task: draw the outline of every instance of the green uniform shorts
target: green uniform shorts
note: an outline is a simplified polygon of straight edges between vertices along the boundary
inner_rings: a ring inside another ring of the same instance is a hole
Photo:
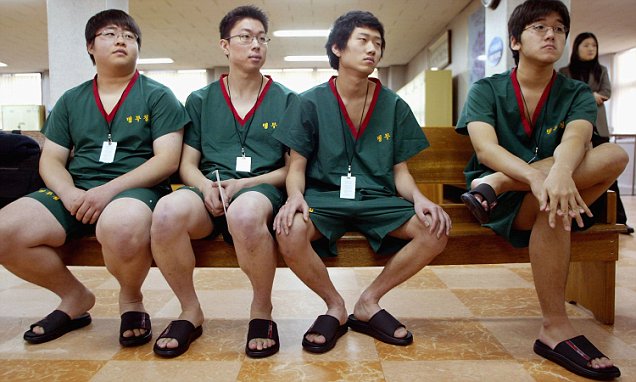
[[[310,209],[309,215],[312,222],[324,237],[311,243],[314,249],[320,257],[330,257],[337,256],[336,241],[348,231],[357,231],[363,234],[368,240],[373,250],[380,255],[387,255],[397,253],[408,241],[389,236],[390,232],[394,231],[408,221],[415,213],[413,204],[405,199],[395,196],[388,197],[384,196],[368,197],[358,200],[341,199],[338,191],[316,192],[308,191],[305,195],[305,199]]]
[[[66,209],[61,200],[54,192],[46,188],[44,188],[26,195],[42,203],[55,217],[64,229],[68,238],[84,236],[94,233],[95,228],[95,224],[85,224],[78,220]],[[122,192],[114,197],[113,200],[124,198],[131,198],[136,199],[144,203],[153,211],[158,200],[167,193],[163,188],[133,188]]]
[[[273,209],[273,217],[277,214],[284,202],[285,195],[283,191],[269,184],[260,184],[255,186],[242,189],[233,196],[233,201],[237,199],[238,196],[247,192],[252,191],[260,193],[267,197],[271,204]],[[225,215],[215,217],[210,214],[213,221],[214,229],[209,238],[215,237],[219,234],[222,234],[225,241],[230,244],[234,244],[228,229]],[[189,186],[183,186],[178,189],[187,189],[193,191],[204,201],[204,195],[198,188]],[[269,227],[271,233],[273,227]]]

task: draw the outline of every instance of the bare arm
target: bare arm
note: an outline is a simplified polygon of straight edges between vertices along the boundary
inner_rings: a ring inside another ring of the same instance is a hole
[[[431,233],[435,232],[438,239],[443,234],[450,235],[451,221],[447,213],[438,205],[431,201],[422,194],[408,169],[406,161],[397,164],[393,166],[395,184],[399,196],[414,203],[414,209],[416,214],[422,223],[429,228]]]
[[[71,174],[67,171],[66,164],[70,154],[70,150],[59,145],[52,141],[46,139],[43,148],[39,164],[39,171],[43,180],[48,188],[54,192],[61,200],[65,207],[72,215],[76,214],[77,210],[81,205],[83,201],[83,197],[86,191],[75,187]]]
[[[112,199],[116,195],[128,189],[144,187],[152,187],[168,177],[178,169],[183,131],[181,130],[159,137],[153,141],[153,151],[154,155],[144,163],[133,170],[114,179],[102,185],[86,191],[86,195],[82,204],[77,212],[76,218],[84,223],[95,223],[105,207]]]
[[[285,166],[281,167],[271,172],[253,177],[226,180],[221,183],[225,191],[225,195],[227,195],[228,201],[239,191],[244,188],[252,187],[261,184],[270,184],[275,187],[280,188],[284,186],[289,167],[289,155],[285,153]]]
[[[288,200],[278,213],[274,220],[273,228],[278,233],[285,232],[287,235],[292,224],[294,215],[298,212],[301,212],[305,221],[309,220],[309,208],[304,198],[305,184],[305,172],[307,163],[307,159],[295,151],[291,149],[289,165],[289,170],[286,179],[286,187],[288,196]]]
[[[205,206],[213,216],[219,216],[224,214],[223,206],[218,187],[214,181],[209,179],[200,171],[199,167],[201,156],[201,152],[184,143],[183,147],[179,172],[181,178],[185,185],[196,187],[203,193]]]

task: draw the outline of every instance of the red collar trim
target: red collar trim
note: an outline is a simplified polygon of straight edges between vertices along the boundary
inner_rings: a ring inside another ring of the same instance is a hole
[[[265,85],[257,100],[257,101],[250,111],[242,118],[239,115],[232,103],[229,94],[225,85],[224,80],[229,74],[222,74],[220,80],[220,84],[223,95],[228,106],[232,112],[235,118],[239,123],[242,127],[248,121],[258,108],[262,102],[271,85],[273,81],[270,75],[265,75],[265,77],[269,79]]]
[[[528,136],[531,136],[536,122],[543,108],[544,107],[553,84],[556,78],[556,71],[553,70],[552,78],[544,90],[536,107],[532,117],[532,121],[528,121],[520,85],[517,79],[517,68],[512,68],[511,78],[512,84],[520,113],[522,123],[524,127],[524,130]]]
[[[358,130],[356,132],[355,126],[352,121],[341,98],[336,89],[335,82],[336,76],[332,76],[329,81],[329,85],[338,102],[340,108],[344,116],[346,122],[354,139],[357,141],[359,137],[363,134],[367,127],[371,117],[375,109],[377,101],[382,85],[379,79],[375,78],[367,78],[376,84],[374,92],[367,114]]]
[[[105,110],[98,92],[97,73],[93,80],[93,92],[95,101],[99,110],[106,120],[109,125],[110,125],[116,114],[118,110],[125,100],[139,77],[139,73],[136,69],[135,74],[134,74],[121,96],[118,102],[108,115],[108,113]]]

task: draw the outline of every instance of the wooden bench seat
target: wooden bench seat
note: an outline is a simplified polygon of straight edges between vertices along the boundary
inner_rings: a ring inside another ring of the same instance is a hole
[[[409,161],[409,167],[422,192],[433,201],[442,205],[452,218],[453,226],[449,242],[444,252],[433,260],[432,265],[459,265],[484,264],[529,263],[527,248],[514,248],[491,230],[480,226],[465,207],[444,194],[444,185],[453,185],[462,187],[465,183],[463,169],[473,151],[469,138],[456,133],[452,127],[427,127],[423,129],[432,145]],[[572,233],[571,265],[566,294],[567,300],[575,302],[591,311],[599,322],[611,325],[614,321],[615,287],[615,266],[618,259],[619,233],[625,232],[625,226],[615,224],[615,193],[607,192],[607,212],[600,222],[584,232]],[[339,257],[323,259],[327,265],[335,267],[382,266],[388,258],[374,255],[363,236],[357,233],[348,233],[338,243]],[[197,267],[239,267],[233,249],[220,238],[193,241]],[[57,250],[67,265],[90,266],[104,266],[99,244],[93,236],[70,241]],[[285,267],[283,259],[279,257],[279,266]]]

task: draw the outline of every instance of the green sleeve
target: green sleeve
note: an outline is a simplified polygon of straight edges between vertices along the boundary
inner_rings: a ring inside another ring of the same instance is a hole
[[[72,149],[73,143],[70,134],[70,127],[68,115],[68,110],[66,102],[68,95],[63,95],[58,101],[49,115],[42,130],[44,134],[47,138],[55,143],[68,149]]]
[[[396,134],[394,153],[394,165],[407,160],[430,145],[421,127],[417,121],[410,108],[402,99],[398,99],[396,105],[396,111],[397,125],[395,130]]]
[[[201,112],[202,98],[196,93],[192,93],[187,97],[185,108],[191,120],[191,122],[185,131],[184,138],[184,143],[202,153],[201,140]]]
[[[470,90],[456,126],[456,131],[461,134],[468,135],[467,126],[470,122],[478,121],[487,123],[496,128],[496,111],[494,99],[493,89],[488,82],[481,80],[473,85]]]
[[[182,129],[190,120],[183,106],[174,95],[170,89],[163,87],[153,92],[149,103],[151,113],[152,129],[152,138],[154,140],[162,136]]]

